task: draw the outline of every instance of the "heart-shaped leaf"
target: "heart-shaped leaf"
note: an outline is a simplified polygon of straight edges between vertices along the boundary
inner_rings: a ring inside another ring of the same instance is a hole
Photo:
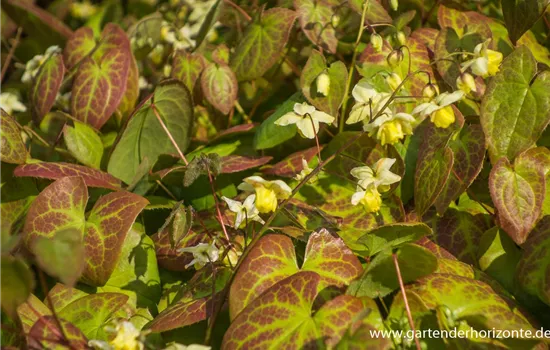
[[[522,46],[509,55],[503,62],[499,71],[488,84],[487,89],[482,101],[480,120],[487,138],[489,154],[492,162],[496,163],[500,157],[506,157],[511,161],[522,152],[532,147],[550,121],[550,96],[548,92],[550,88],[550,72],[546,71],[537,73],[537,63],[529,49]]]
[[[239,269],[231,286],[229,303],[231,317],[235,318],[241,311],[263,292],[278,282],[300,271],[313,271],[320,276],[320,288],[331,286],[341,287],[348,284],[362,273],[361,265],[353,253],[347,248],[342,239],[333,237],[329,232],[324,229],[311,235],[308,242],[302,268],[298,267],[294,246],[290,238],[284,235],[272,234],[262,237],[247,256]]]
[[[272,8],[266,11],[259,11],[258,14],[248,26],[244,35],[239,41],[237,46],[230,59],[230,66],[235,73],[239,81],[250,80],[256,79],[264,75],[279,59],[284,52],[284,47],[287,42],[296,17],[296,12],[283,8]]]
[[[1,161],[3,162],[15,164],[24,164],[27,158],[27,151],[22,139],[20,130],[14,119],[2,109],[0,111],[1,116],[0,139],[0,149]]]
[[[510,39],[514,45],[519,38],[533,26],[544,13],[547,7],[550,3],[548,0],[522,0],[518,1],[514,0],[503,0],[501,3],[504,20],[509,34]]]
[[[405,243],[414,242],[425,236],[428,236],[432,234],[432,230],[424,223],[396,223],[378,227],[370,231],[366,234],[358,239],[358,243],[364,245],[366,249],[366,256],[372,256],[384,250],[396,248]]]
[[[366,20],[371,24],[392,23],[392,19],[382,4],[377,0],[370,0],[366,2],[362,0],[349,0],[349,6],[359,14],[363,14],[363,6],[365,3],[368,7],[366,10]]]
[[[109,188],[107,189],[119,190],[121,187],[121,182],[116,178],[100,170],[76,164],[59,162],[60,163],[46,162],[41,162],[39,163],[25,164],[17,167],[14,172],[14,176],[43,178],[57,180],[65,177],[78,176],[82,178],[87,186],[94,187]]]
[[[41,121],[46,114],[50,111],[54,104],[63,80],[65,72],[65,68],[62,55],[58,53],[54,53],[41,65],[37,74],[33,80],[30,92],[30,97],[33,108],[33,112],[37,121]]]
[[[73,89],[71,96],[71,113],[75,118],[96,128],[99,129],[105,124],[117,108],[125,93],[130,63],[130,58],[127,51],[119,48],[112,48],[107,51],[98,62],[89,57],[83,59],[74,78]]]
[[[94,129],[86,124],[74,121],[74,127],[67,125],[63,128],[63,137],[68,150],[78,161],[87,166],[97,169],[99,170],[104,150],[101,139]]]
[[[344,97],[348,72],[346,66],[340,61],[333,62],[328,68],[325,57],[318,51],[313,50],[301,74],[300,81],[302,92],[309,102],[319,109],[335,117],[338,115],[338,110]],[[330,79],[329,91],[327,96],[322,95],[317,92],[317,78],[326,71]]]
[[[540,166],[536,167],[531,166],[530,162],[525,161],[518,157],[513,167],[506,158],[502,158],[494,165],[489,178],[489,186],[492,200],[498,211],[498,217],[500,226],[506,231],[517,244],[521,244],[525,242],[531,229],[534,227],[542,211],[542,206],[545,194],[545,178],[543,170]]]
[[[169,227],[167,227],[159,232],[155,233],[152,237],[155,247],[158,263],[162,268],[173,271],[185,271],[187,270],[186,266],[194,259],[191,253],[178,252],[182,248],[195,246],[205,240],[205,233],[192,228],[184,238],[174,247],[172,245],[170,239],[170,231]]]
[[[64,58],[64,62],[67,69],[71,69],[90,53],[96,46],[96,42],[94,38],[94,34],[92,28],[88,27],[81,27],[74,32],[67,42],[65,46],[63,54]]]
[[[221,64],[211,63],[204,70],[201,76],[201,88],[207,100],[217,109],[224,114],[228,114],[232,109],[238,96],[238,83],[235,75],[229,66]]]
[[[161,118],[182,152],[188,148],[193,127],[193,112],[191,96],[189,92],[182,83],[176,80],[167,80],[157,86],[153,95],[144,101],[131,117],[119,141],[116,145],[108,164],[108,172],[121,179],[126,183],[131,183],[141,163],[146,157],[153,165],[161,154],[175,153],[175,148],[160,123],[155,113]]]
[[[294,0],[294,6],[297,11],[300,25],[304,33],[312,43],[320,47],[325,50],[335,53],[337,48],[338,42],[336,35],[336,31],[332,24],[332,19],[335,14],[334,5],[335,4],[328,1],[306,0]]]
[[[183,82],[190,92],[194,92],[195,85],[207,63],[207,62],[203,55],[196,53],[191,53],[179,50],[175,53],[173,58],[172,65],[171,76]]]

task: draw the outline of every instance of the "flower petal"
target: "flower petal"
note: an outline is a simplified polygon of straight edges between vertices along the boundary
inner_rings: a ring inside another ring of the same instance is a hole
[[[285,126],[297,123],[303,119],[303,117],[293,112],[289,112],[284,115],[275,121],[274,124],[281,126]]]
[[[292,190],[284,181],[280,180],[275,180],[271,182],[272,189],[274,190],[276,195],[278,199],[285,199],[289,197],[292,192]]]
[[[304,102],[305,103],[296,103],[293,108],[295,113],[300,116],[304,116],[307,114],[312,114],[316,111],[315,107],[308,104]]]
[[[303,137],[310,139],[314,139],[317,132],[318,132],[319,128],[319,122],[315,120],[313,120],[308,117],[309,118],[302,118],[302,120],[295,124],[301,133]]]
[[[356,178],[360,180],[365,180],[374,179],[374,173],[372,169],[368,166],[363,166],[359,167],[356,167],[352,169],[351,168],[350,174]]]
[[[442,94],[439,96],[443,96],[439,101],[439,103],[438,103],[440,107],[444,107],[460,100],[464,97],[464,92],[461,90],[457,90],[452,93],[444,95]]]
[[[374,98],[378,93],[374,87],[364,79],[357,83],[354,87],[352,91],[352,95],[356,102],[363,103],[368,103],[370,99]]]
[[[313,119],[319,122],[330,124],[334,121],[335,118],[332,116],[324,112],[320,111],[316,111],[311,114],[311,115]]]
[[[234,200],[228,198],[224,196],[220,197],[226,202],[229,208],[229,210],[235,213],[242,211],[243,205],[241,202]]]
[[[357,205],[365,195],[366,191],[360,191],[353,194],[351,200],[352,205]]]

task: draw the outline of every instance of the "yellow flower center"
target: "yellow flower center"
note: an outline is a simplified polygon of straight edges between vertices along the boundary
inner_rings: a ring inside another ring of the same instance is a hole
[[[392,120],[381,125],[378,132],[378,137],[380,140],[382,145],[389,144],[394,144],[405,137],[401,123],[397,120]]]
[[[449,105],[448,105],[432,113],[430,117],[431,121],[438,127],[442,128],[446,128],[450,126],[451,124],[455,122],[455,117],[454,112],[451,106]]]
[[[364,196],[360,201],[366,211],[366,212],[370,213],[379,211],[381,207],[382,201],[380,193],[374,188],[371,188],[366,191]]]
[[[277,207],[277,198],[276,193],[272,189],[260,186],[255,187],[256,199],[256,207],[260,213],[268,213],[274,211]]]
[[[503,55],[500,52],[488,49],[487,51],[488,67],[488,74],[491,76],[495,75],[499,70],[499,66],[503,59]]]

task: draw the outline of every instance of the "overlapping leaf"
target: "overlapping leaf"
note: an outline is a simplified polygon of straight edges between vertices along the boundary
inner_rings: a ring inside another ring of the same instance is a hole
[[[414,242],[425,236],[431,235],[432,231],[428,226],[423,223],[396,223],[394,224],[384,225],[369,231],[369,232],[357,240],[359,243],[365,246],[367,256],[372,256],[386,249],[393,249],[405,243]]]
[[[200,53],[190,53],[183,51],[177,51],[173,58],[171,76],[182,81],[190,92],[194,92],[195,85],[207,63],[206,59]]]
[[[236,155],[230,155],[221,158],[222,165],[221,166],[221,173],[230,173],[239,172],[258,167],[263,165],[271,161],[272,157],[267,156],[261,157],[247,157]]]
[[[34,279],[33,274],[29,267],[22,259],[6,255],[2,255],[1,262],[1,273],[3,281],[1,285],[1,302],[2,310],[12,317],[14,316],[18,306],[24,303],[31,294],[34,287]]]
[[[3,110],[0,111],[1,115],[0,142],[0,149],[1,161],[3,162],[15,164],[24,164],[27,158],[27,151],[25,146],[21,137],[21,132],[14,119]]]
[[[230,66],[239,81],[250,80],[261,77],[266,72],[276,63],[284,52],[284,47],[288,40],[289,35],[296,17],[296,12],[283,8],[273,8],[266,11],[259,11],[258,15],[254,18],[253,22],[249,24],[243,37],[239,42],[233,54],[230,59]]]
[[[65,66],[69,69],[71,69],[92,51],[96,45],[92,28],[88,27],[81,27],[73,33],[71,37],[67,42],[64,49],[64,60]]]
[[[540,17],[544,14],[545,10],[550,3],[546,0],[522,1],[504,0],[501,3],[504,20],[509,33],[510,39],[514,45],[518,39],[535,24]]]
[[[237,80],[235,75],[229,66],[221,64],[211,63],[206,67],[201,75],[201,88],[207,100],[218,110],[224,114],[227,114],[231,111],[238,96],[238,87]]]
[[[300,271],[291,239],[283,235],[270,234],[261,238],[243,262],[231,286],[229,303],[231,317],[235,318],[241,311],[263,292],[278,282]],[[319,232],[311,234],[306,249],[306,253],[301,271],[314,271],[320,276],[319,289],[331,286],[341,287],[348,284],[362,273],[362,268],[358,260],[340,238],[334,238],[326,229]]]
[[[368,7],[366,10],[366,19],[370,24],[391,23],[392,19],[384,7],[379,0],[370,0],[366,2],[362,0],[350,0],[349,3],[350,7],[354,10],[359,14],[362,14],[363,10],[363,6],[365,3]]]
[[[98,169],[100,168],[102,158],[104,149],[101,139],[93,129],[86,124],[74,121],[74,127],[66,125],[63,129],[63,137],[68,150],[78,161],[87,166]]]
[[[152,237],[155,246],[156,254],[159,266],[172,271],[183,271],[187,270],[185,266],[193,260],[192,254],[188,253],[184,253],[177,251],[181,248],[195,246],[199,243],[203,242],[205,237],[205,232],[199,232],[195,229],[190,230],[186,236],[182,239],[176,247],[172,247],[170,240],[170,235],[169,228],[166,228],[159,232],[155,233]]]
[[[47,162],[41,162],[39,163],[35,163],[22,165],[16,168],[14,172],[14,176],[43,178],[56,180],[64,177],[77,176],[81,177],[84,181],[86,186],[106,188],[116,190],[121,189],[121,182],[116,178],[100,170],[91,168],[85,166],[69,163],[57,162],[59,163]]]
[[[336,35],[336,31],[332,24],[332,18],[335,14],[334,8],[335,2],[308,0],[294,0],[294,6],[297,11],[300,25],[304,33],[312,43],[319,47],[332,53],[335,53],[337,48],[338,42]]]
[[[78,349],[88,349],[88,340],[78,327],[64,319],[58,320],[53,316],[47,315],[45,316],[41,316],[34,324],[30,330],[28,335],[29,339],[29,346],[32,348],[39,348],[56,350],[60,350],[69,348]],[[61,323],[62,330],[58,327]]]
[[[65,72],[65,68],[62,55],[58,53],[54,53],[42,64],[37,74],[33,80],[30,92],[30,97],[34,112],[37,121],[41,121],[44,116],[49,112],[54,104],[63,80]]]
[[[504,60],[499,71],[489,83],[482,102],[480,121],[487,139],[489,154],[494,164],[501,157],[506,157],[511,161],[522,152],[532,147],[550,121],[550,96],[548,92],[550,88],[550,72],[546,71],[537,73],[537,64],[529,49],[523,46],[517,49]]]

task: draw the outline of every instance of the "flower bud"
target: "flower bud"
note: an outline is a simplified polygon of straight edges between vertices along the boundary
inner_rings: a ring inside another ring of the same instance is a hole
[[[341,18],[338,14],[334,14],[331,18],[331,24],[333,28],[337,27],[340,22]]]
[[[393,11],[397,11],[398,9],[398,0],[390,0],[390,5]]]
[[[455,122],[455,114],[450,104],[434,112],[430,115],[430,119],[435,126],[439,128],[447,128]]]
[[[472,91],[476,92],[476,85],[474,77],[471,74],[467,73],[463,73],[457,78],[456,83],[457,87],[461,90],[466,94],[468,94]]]
[[[406,37],[404,33],[405,32],[400,31],[396,33],[396,39],[400,46],[401,45],[405,45],[406,43]]]
[[[387,62],[388,64],[392,69],[395,68],[402,62],[404,57],[403,52],[399,49],[394,49],[387,57]]]
[[[330,89],[330,77],[326,71],[325,69],[316,79],[317,91],[318,94],[324,96],[328,96]]]
[[[401,77],[397,74],[395,73],[391,73],[385,80],[389,87],[394,91],[396,90],[401,83],[402,81]]]
[[[382,37],[378,34],[377,33],[373,33],[370,38],[370,41],[373,48],[375,52],[380,52],[382,49],[383,45],[383,41]]]
[[[263,186],[258,186],[255,188],[256,198],[256,207],[260,213],[267,213],[276,210],[277,206],[277,198],[275,193],[272,189],[268,189]]]
[[[366,190],[364,196],[360,201],[360,202],[363,206],[366,212],[369,213],[377,212],[380,210],[382,202],[381,196],[377,190],[375,190],[377,189],[373,187]]]
[[[439,89],[437,85],[430,83],[424,87],[422,91],[422,95],[427,98],[431,99],[438,95],[439,93]]]

